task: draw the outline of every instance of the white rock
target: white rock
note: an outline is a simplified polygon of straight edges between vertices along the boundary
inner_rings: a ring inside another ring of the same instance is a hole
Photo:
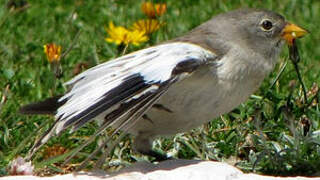
[[[144,180],[191,180],[274,180],[278,179],[285,180],[320,180],[320,178],[292,177],[279,177],[265,176],[253,174],[245,174],[238,169],[232,166],[225,163],[219,162],[208,161],[188,160],[168,160],[158,164],[154,164],[145,162],[140,162],[133,165],[129,167],[123,169],[116,173],[107,175],[106,173],[84,172],[70,174],[64,175],[59,175],[51,177],[18,176],[6,177],[0,178],[0,180],[25,180],[29,179],[42,180],[84,180],[88,179],[93,180]]]

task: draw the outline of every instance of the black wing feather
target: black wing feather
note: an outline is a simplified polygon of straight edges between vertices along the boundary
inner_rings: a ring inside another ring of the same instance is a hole
[[[143,81],[143,77],[138,74],[134,74],[129,77],[126,78],[120,85],[103,95],[101,99],[92,106],[88,107],[86,110],[71,118],[66,121],[63,127],[63,129],[65,129],[74,124],[75,128],[76,129],[80,128],[82,125],[88,122],[101,113],[105,111],[111,107],[125,100],[131,98],[129,97],[140,91],[149,87],[150,87],[150,84],[146,84],[144,80]]]

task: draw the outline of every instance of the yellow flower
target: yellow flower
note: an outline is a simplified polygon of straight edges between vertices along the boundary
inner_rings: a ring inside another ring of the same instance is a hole
[[[113,23],[114,22],[109,22],[109,27],[105,29],[108,34],[110,36],[105,39],[108,42],[113,42],[118,45],[127,41],[128,31],[127,29],[121,26],[115,27]]]
[[[163,24],[164,23],[160,23],[158,20],[154,19],[149,19],[145,20],[139,20],[133,24],[132,28],[130,29],[137,30],[145,32],[145,34],[150,34],[158,30]]]
[[[136,46],[137,46],[141,43],[148,41],[149,38],[146,35],[144,31],[134,30],[133,31],[129,31],[128,35],[128,39],[127,43],[124,44],[128,44],[131,43]]]
[[[48,63],[59,62],[61,54],[61,46],[57,45],[53,43],[48,44],[44,45],[44,51],[47,57],[47,60],[50,62]]]
[[[135,30],[131,31],[121,26],[114,26],[113,22],[110,22],[108,28],[106,28],[106,31],[108,34],[110,36],[105,39],[107,42],[114,43],[118,45],[123,44],[127,45],[130,44],[137,46],[141,43],[147,41],[148,39],[144,31]]]
[[[141,7],[141,10],[150,18],[155,18],[161,16],[165,13],[167,9],[167,5],[164,3],[153,4],[152,2],[144,2]]]

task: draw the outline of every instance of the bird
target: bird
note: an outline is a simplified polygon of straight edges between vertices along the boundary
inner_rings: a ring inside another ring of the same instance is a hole
[[[182,132],[186,132],[231,111],[244,101],[259,88],[264,79],[273,69],[279,58],[279,54],[285,43],[292,45],[292,41],[307,34],[307,30],[289,22],[281,15],[273,11],[261,9],[238,9],[219,14],[183,35],[168,41],[130,53],[90,68],[65,83],[69,89],[65,94],[23,106],[19,111],[24,114],[50,114],[55,116],[55,122],[34,144],[27,157],[31,158],[35,152],[53,136],[58,135],[70,127],[72,133],[95,119],[100,121],[100,127],[91,139],[103,132],[106,128],[111,127],[117,132],[121,131],[132,135],[134,139],[133,149],[142,154],[152,156],[161,159],[161,155],[152,149],[152,143],[155,138],[163,136],[171,136]],[[89,141],[79,148],[77,152],[91,142]],[[105,140],[105,144],[111,140],[109,138]],[[104,147],[100,146],[96,152]]]

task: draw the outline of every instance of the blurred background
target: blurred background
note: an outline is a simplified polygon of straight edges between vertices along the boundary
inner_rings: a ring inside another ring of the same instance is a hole
[[[35,139],[53,123],[53,117],[45,116],[23,116],[17,112],[21,105],[63,93],[67,90],[63,83],[86,69],[124,54],[168,40],[183,34],[217,14],[240,8],[260,8],[267,9],[280,13],[290,21],[309,30],[311,33],[297,43],[301,59],[298,64],[308,97],[305,99],[302,86],[298,79],[295,69],[288,56],[288,50],[286,46],[273,73],[264,82],[260,89],[248,100],[230,113],[190,132],[179,134],[172,138],[155,140],[154,148],[161,152],[165,152],[176,158],[212,160],[227,162],[247,172],[275,175],[302,175],[313,176],[320,175],[320,112],[319,108],[320,58],[320,20],[320,0],[195,0],[164,1],[116,0],[97,0],[93,1],[75,0],[38,1],[34,0],[0,0],[0,175],[8,174],[8,163],[18,156],[24,156],[32,146]],[[100,141],[98,136],[95,142],[84,149],[70,164],[62,166],[63,155],[76,147],[91,136],[98,126],[93,122],[75,133],[71,134],[67,132],[58,137],[54,137],[38,152],[33,160],[38,175],[47,175],[69,172],[95,149]],[[137,161],[150,159],[135,153],[130,149],[131,141],[129,135],[119,144],[106,160],[104,170],[113,171]],[[106,136],[113,130],[109,130],[99,138]]]

